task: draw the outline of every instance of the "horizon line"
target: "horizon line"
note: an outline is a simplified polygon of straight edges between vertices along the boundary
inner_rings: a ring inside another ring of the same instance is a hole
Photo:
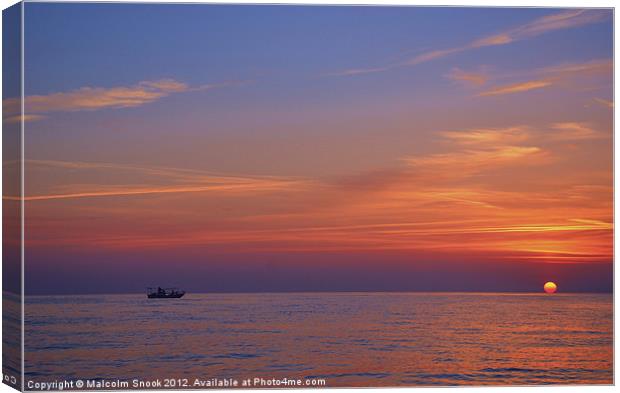
[[[313,290],[289,290],[285,291],[219,291],[203,292],[205,291],[190,292],[186,291],[186,295],[198,294],[203,295],[214,294],[218,295],[223,294],[233,295],[264,294],[324,294],[328,293],[345,294],[363,293],[392,294],[402,293],[433,294],[529,294],[533,295],[540,294],[547,295],[544,290],[538,291],[485,291],[439,290],[435,291],[429,290],[420,291],[412,290]],[[142,295],[147,292],[91,292],[57,293],[24,294],[24,297],[68,296],[112,295]],[[613,295],[615,291],[578,291],[562,292],[558,291],[553,295],[570,294],[608,294]],[[3,290],[3,295],[19,295],[21,294]]]

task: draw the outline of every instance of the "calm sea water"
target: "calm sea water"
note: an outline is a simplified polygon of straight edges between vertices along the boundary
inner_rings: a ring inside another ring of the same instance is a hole
[[[143,295],[67,296],[29,297],[26,304],[26,381],[47,381],[61,379],[97,379],[202,378],[324,378],[328,386],[379,386],[525,384],[612,384],[612,295],[574,294],[537,295],[527,294],[416,293],[288,293],[284,294],[190,294],[181,299],[149,300]]]

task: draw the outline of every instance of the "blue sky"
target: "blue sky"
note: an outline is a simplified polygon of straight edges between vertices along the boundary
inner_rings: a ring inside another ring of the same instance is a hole
[[[194,84],[212,83],[228,80],[254,80],[277,81],[293,79],[283,90],[316,84],[322,74],[355,67],[373,67],[422,52],[461,45],[486,35],[499,32],[557,12],[553,9],[467,8],[253,6],[80,4],[70,5],[29,3],[26,8],[27,18],[26,46],[27,60],[27,89],[30,94],[47,93],[90,85],[107,86],[131,84],[137,80],[172,77]],[[595,23],[578,29],[563,29],[501,47],[483,48],[425,65],[419,69],[387,74],[360,83],[386,82],[403,78],[414,78],[418,74],[449,67],[456,61],[463,67],[489,64],[502,69],[520,69],[608,56],[612,46],[611,23]]]

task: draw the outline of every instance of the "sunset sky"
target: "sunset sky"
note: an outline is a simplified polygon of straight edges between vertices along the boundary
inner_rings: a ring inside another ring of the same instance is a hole
[[[174,285],[194,291],[369,290],[541,291],[545,281],[556,281],[559,291],[611,291],[613,250],[612,97],[612,10],[563,9],[238,6],[176,5],[58,4],[25,4],[26,293],[85,292],[141,292],[145,286]],[[4,101],[5,121],[19,121],[19,101]]]

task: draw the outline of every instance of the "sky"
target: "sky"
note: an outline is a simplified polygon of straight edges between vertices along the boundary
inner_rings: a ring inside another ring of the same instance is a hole
[[[541,291],[545,281],[556,281],[560,292],[609,292],[613,285],[612,10],[599,9],[263,6],[25,3],[25,182],[26,294],[140,292],[147,286],[178,286],[192,292],[307,291]],[[4,99],[5,122],[20,122],[18,99]]]

